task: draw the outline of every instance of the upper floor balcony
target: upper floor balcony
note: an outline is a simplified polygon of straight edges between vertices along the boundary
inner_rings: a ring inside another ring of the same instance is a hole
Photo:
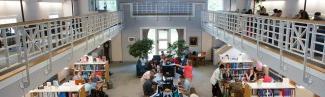
[[[207,32],[219,39],[243,51],[257,59],[260,60],[272,68],[285,75],[299,84],[303,85],[317,94],[321,95],[325,95],[322,91],[325,83],[325,35],[325,21],[313,21],[284,18],[279,18],[253,15],[219,11],[217,12],[202,12],[202,28]]]

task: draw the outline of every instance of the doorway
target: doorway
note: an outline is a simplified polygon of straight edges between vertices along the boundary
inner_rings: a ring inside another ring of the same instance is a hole
[[[153,55],[160,55],[162,51],[163,52],[166,53],[168,47],[168,43],[172,43],[171,44],[179,40],[183,40],[185,35],[184,34],[184,29],[173,29],[165,28],[153,29],[149,28],[151,29],[142,29],[141,31],[142,35],[141,39],[146,38],[153,40],[153,49],[152,49],[150,54],[149,52],[148,58],[151,59]]]

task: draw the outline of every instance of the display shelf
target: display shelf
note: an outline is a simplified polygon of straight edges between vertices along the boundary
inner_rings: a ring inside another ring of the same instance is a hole
[[[86,93],[84,87],[84,85],[63,85],[61,86],[45,86],[44,89],[35,89],[30,91],[29,94],[30,92],[30,97],[60,97],[60,95],[64,95],[68,94],[66,95],[69,95],[64,97],[86,97]],[[63,93],[67,93],[65,94],[61,94]]]
[[[274,83],[265,83],[261,82],[260,85],[257,81],[256,83],[246,83],[245,86],[245,92],[244,97],[294,97],[295,95],[295,86],[294,86],[289,83],[278,82]]]
[[[244,76],[244,75],[250,68],[251,66],[252,68],[253,63],[251,62],[245,62],[243,63],[237,62],[233,63],[227,63],[226,62],[225,67],[230,69],[230,72],[233,78],[235,79],[242,80]]]
[[[85,56],[81,58],[79,62],[74,63],[74,68],[73,66],[74,72],[82,72],[82,77],[83,75],[86,79],[91,73],[91,72],[95,72],[96,74],[97,75],[104,76],[105,80],[105,81],[109,81],[110,80],[109,71],[109,66],[108,62],[105,57],[101,58],[99,57],[95,58],[91,56]]]

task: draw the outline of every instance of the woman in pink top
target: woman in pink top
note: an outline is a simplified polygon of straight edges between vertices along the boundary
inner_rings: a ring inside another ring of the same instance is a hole
[[[193,77],[192,72],[193,68],[192,67],[192,61],[191,60],[187,60],[187,62],[185,66],[177,65],[178,66],[182,68],[183,68],[184,74],[183,72],[184,77],[190,80],[191,82]]]

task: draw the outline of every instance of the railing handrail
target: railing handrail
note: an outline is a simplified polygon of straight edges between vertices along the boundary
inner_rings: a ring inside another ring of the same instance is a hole
[[[62,20],[77,18],[87,17],[95,15],[107,14],[112,13],[116,13],[114,12],[105,12],[101,13],[91,13],[86,15],[80,16],[72,16],[62,17],[50,19],[45,19],[33,20],[22,22],[12,23],[4,24],[0,24],[0,28],[6,28],[14,26],[27,25],[32,25],[40,23],[50,22]],[[120,11],[115,11],[118,12]]]
[[[214,13],[214,12],[219,13],[224,13],[231,14],[235,14],[243,16],[259,17],[264,18],[276,20],[286,21],[290,21],[299,23],[314,24],[321,25],[325,25],[325,21],[319,21],[311,20],[297,19],[286,17],[277,17],[267,16],[263,16],[252,14],[245,14],[233,12],[225,11],[207,11],[207,12],[211,13],[209,12]]]

